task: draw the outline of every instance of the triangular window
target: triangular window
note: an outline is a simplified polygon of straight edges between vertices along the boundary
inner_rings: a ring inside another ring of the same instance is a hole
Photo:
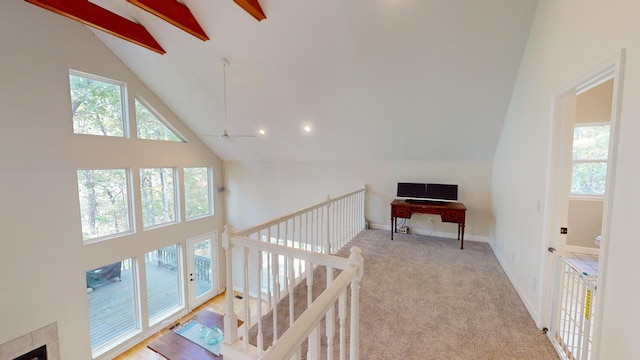
[[[164,120],[160,118],[160,116],[142,101],[135,99],[136,116],[137,136],[140,139],[145,139],[169,141],[185,142],[183,138],[174,130],[171,129]]]

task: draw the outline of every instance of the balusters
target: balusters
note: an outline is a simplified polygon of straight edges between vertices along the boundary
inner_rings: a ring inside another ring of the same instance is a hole
[[[318,245],[319,245],[325,242],[325,240],[330,238],[329,232],[329,228],[328,224],[329,220],[328,215],[329,211],[327,206],[322,206],[324,207],[318,208],[318,220],[316,224],[316,237]],[[315,252],[319,252],[316,249]]]
[[[357,200],[358,198],[358,207],[356,217],[357,221],[359,221],[358,230],[363,230],[365,227],[365,215],[364,200],[364,196],[361,194],[359,194]]]
[[[316,209],[315,212],[315,218],[313,224],[316,236],[316,244],[320,249],[320,251],[316,250],[317,251],[321,253],[324,253],[324,244],[322,244],[322,239],[320,236],[320,225],[319,227],[320,221],[320,209]]]
[[[251,314],[249,302],[252,287],[255,278],[257,310],[254,314],[258,328],[256,339],[258,357],[265,354],[264,348],[275,345],[282,334],[278,334],[278,321],[285,313],[278,314],[277,304],[286,295],[283,291],[288,292],[290,326],[301,326],[295,323],[295,287],[301,276],[306,276],[307,300],[308,308],[313,302],[313,270],[316,265],[310,260],[291,255],[279,255],[266,250],[259,250],[243,245],[237,245],[242,249],[240,255],[236,252],[235,261],[242,259],[245,271],[242,279],[236,277],[236,285],[243,284],[244,292],[244,308],[245,325],[243,335],[244,348],[251,347],[247,344],[249,337],[248,331],[251,327]],[[251,238],[268,243],[319,253],[332,254],[344,246],[346,242],[364,228],[365,190],[362,189],[333,200],[329,197],[322,203],[254,228],[238,236]],[[351,311],[347,305],[347,289],[334,293],[337,297],[324,315],[327,349],[322,344],[321,326],[314,327],[308,335],[308,350],[306,356],[309,360],[318,359],[326,351],[328,360],[340,356],[341,360],[346,358],[357,359],[359,354],[357,330],[360,324],[357,313],[359,288],[359,278],[351,282]],[[264,344],[262,300],[273,310],[273,344]],[[232,250],[232,246],[228,246],[227,263],[228,267],[227,288],[231,312],[233,316],[233,289],[232,267],[233,257],[228,255]],[[334,269],[327,265],[327,287],[334,281]],[[231,343],[238,338],[236,326],[236,335],[225,336],[225,343]],[[300,359],[302,355],[299,349],[292,353],[291,359]],[[346,340],[350,333],[350,354],[347,354]],[[346,320],[351,312],[351,327],[347,327]],[[235,270],[240,272],[240,267],[236,264]],[[254,262],[249,270],[249,261]],[[166,258],[173,254],[162,254]],[[225,318],[225,325],[231,321]],[[257,270],[252,269],[257,262]],[[285,346],[284,341],[279,346]]]
[[[340,360],[345,360],[346,354],[346,331],[345,327],[346,317],[346,291],[343,291],[339,298],[339,331],[340,337],[339,341],[340,353]]]
[[[263,253],[260,249],[258,252],[257,261],[258,264],[257,269],[257,296],[256,300],[257,312],[257,324],[258,330],[257,337],[257,341],[258,355],[262,354],[263,350],[263,342],[262,319],[262,292],[263,258]]]
[[[332,360],[333,358],[334,329],[334,315],[335,307],[331,306],[327,312],[325,316],[327,345],[327,359]],[[327,265],[327,276],[326,274],[327,288],[333,280],[333,268]]]
[[[271,253],[272,261],[273,291],[273,300],[272,298],[273,310],[272,312],[273,316],[273,338],[272,345],[276,344],[278,336],[277,306],[279,298],[279,291],[280,287],[279,282],[279,255]]]
[[[313,221],[312,217],[313,215],[313,211],[312,211],[305,213],[305,228],[304,233],[306,245],[306,248],[310,251],[316,251],[314,250],[313,249],[313,245],[316,241],[316,239],[314,238],[312,230],[313,226]]]
[[[351,300],[350,341],[350,359],[359,359],[359,346],[360,342],[359,323],[359,301],[360,281],[364,273],[363,264],[364,261],[361,255],[361,249],[355,246],[350,249],[351,253],[349,259],[350,264],[353,265],[358,266],[358,274],[352,279],[350,287],[351,287]]]
[[[308,341],[307,360],[318,360],[320,353],[320,334],[317,325],[308,336]],[[307,308],[309,308],[313,301],[313,295],[312,291],[313,285],[313,265],[311,262],[307,261],[305,265],[307,275],[306,279],[307,291]]]
[[[244,269],[243,274],[243,289],[244,323],[246,324],[244,327],[244,337],[243,342],[244,350],[248,348],[249,331],[251,322],[250,318],[249,289],[249,248],[245,247],[242,247],[242,252]]]
[[[294,294],[295,279],[294,268],[294,257],[287,257],[287,270],[289,274],[288,284],[289,300],[289,318],[290,326],[293,325],[294,319],[295,321],[294,315],[295,317],[294,310],[295,301]]]
[[[222,236],[223,246],[226,252],[226,299],[226,313],[224,317],[224,328],[225,336],[224,340],[226,344],[231,344],[237,340],[237,318],[234,307],[233,298],[233,244],[230,240],[230,226],[225,226],[225,230]]]

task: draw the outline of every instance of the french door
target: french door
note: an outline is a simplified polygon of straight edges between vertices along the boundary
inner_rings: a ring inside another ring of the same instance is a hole
[[[187,240],[187,249],[186,253],[187,265],[187,277],[188,305],[191,310],[200,305],[214,296],[220,293],[219,285],[218,262],[218,240],[217,231]]]

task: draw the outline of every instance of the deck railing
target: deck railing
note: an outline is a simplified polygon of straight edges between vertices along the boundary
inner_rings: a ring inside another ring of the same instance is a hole
[[[175,270],[178,266],[178,256],[176,252],[176,248],[172,246],[156,250],[156,257],[157,265],[161,267],[165,267],[171,270]],[[196,254],[194,255],[195,279],[199,281],[203,281],[209,283],[211,282],[211,260],[204,256]],[[147,263],[152,260],[146,259]]]
[[[358,248],[352,248],[349,260],[331,255],[341,248],[365,227],[364,204],[366,187],[358,190],[281,217],[235,233],[227,228],[222,237],[227,256],[227,294],[233,294],[234,289],[244,293],[244,326],[238,335],[237,318],[233,303],[233,296],[227,296],[227,312],[225,316],[225,342],[222,347],[222,354],[229,359],[285,359],[301,357],[300,344],[308,338],[307,359],[317,359],[321,353],[334,353],[334,333],[339,335],[336,351],[346,356],[346,333],[350,338],[350,359],[358,359],[359,338],[358,301],[359,282],[362,276],[362,260]],[[272,334],[269,346],[266,350],[263,341],[262,302],[272,310]],[[314,268],[326,266],[326,289],[314,299],[312,294]],[[294,289],[306,278],[306,310],[296,318]],[[347,294],[351,296],[350,317],[350,329],[346,330]],[[257,302],[257,315],[252,320],[249,301],[252,296]],[[289,305],[283,315],[277,304],[288,295]],[[249,343],[249,330],[255,323],[257,330],[254,344]],[[320,348],[321,336],[325,336],[327,345],[324,349]],[[287,323],[288,329],[279,337],[283,321]],[[319,326],[322,319],[326,319],[324,329]],[[339,319],[334,318],[337,305]],[[334,279],[334,274],[339,271],[340,275]]]
[[[569,360],[588,360],[592,358],[593,332],[595,321],[594,317],[597,286],[597,278],[581,272],[565,259],[556,255],[554,263],[555,281],[553,298],[554,298],[551,329],[552,341],[557,350]]]

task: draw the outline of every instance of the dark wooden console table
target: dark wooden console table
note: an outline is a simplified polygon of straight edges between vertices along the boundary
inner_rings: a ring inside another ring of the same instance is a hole
[[[172,330],[170,330],[147,345],[148,348],[157,353],[170,360],[193,359],[203,360],[207,359],[212,360],[224,358],[210,352],[199,345],[179,335]],[[223,316],[206,310],[201,310],[192,318],[205,326],[215,326],[223,330],[224,323]],[[242,321],[238,320],[238,326],[242,325]]]
[[[391,224],[392,228],[391,235],[391,240],[393,240],[393,235],[397,230],[397,218],[401,218],[410,219],[413,213],[428,214],[439,214],[442,222],[458,223],[458,239],[461,243],[460,249],[463,249],[464,239],[465,218],[466,208],[463,203],[455,202],[435,202],[418,201],[416,202],[396,199],[391,202]]]

